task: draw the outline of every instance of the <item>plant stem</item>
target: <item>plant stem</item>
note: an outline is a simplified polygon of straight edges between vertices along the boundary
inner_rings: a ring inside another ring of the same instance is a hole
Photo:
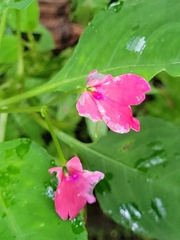
[[[60,164],[62,167],[66,165],[66,160],[64,156],[58,140],[56,136],[53,128],[51,122],[47,113],[47,106],[44,106],[42,109],[42,116],[44,117],[47,124],[49,128],[49,130],[51,134],[53,140],[58,153],[59,158],[60,162]]]
[[[58,101],[74,93],[82,92],[86,89],[82,88],[78,88],[78,89],[73,90],[66,93],[64,93],[54,99],[45,105],[48,107],[52,105]]]
[[[20,112],[26,112],[24,113],[28,112],[26,113],[31,112],[41,112],[42,106],[38,106],[32,107],[26,106],[28,107],[20,108],[22,107],[18,108],[4,108],[0,109],[0,113],[5,113]]]
[[[18,95],[13,96],[7,99],[0,101],[0,107],[11,105],[11,104],[16,103],[22,100],[30,98],[34,96],[36,96],[43,93],[48,92],[55,90],[58,85],[59,87],[59,83],[55,82],[57,83],[52,83],[51,86],[48,84],[46,84],[42,86],[36,88],[24,93],[22,93]],[[73,90],[69,92],[65,93],[58,97],[58,100],[55,100],[55,99],[48,103],[47,106],[49,106],[61,99],[73,93],[83,92],[84,88],[79,88],[74,90]]]
[[[0,115],[0,124],[1,128],[0,135],[0,142],[3,142],[5,137],[6,130],[6,126],[8,117],[8,114],[7,113],[3,113],[1,114]]]
[[[7,7],[6,10],[5,8],[2,14],[0,25],[0,46],[1,48],[2,40],[3,36],[6,24],[6,21],[8,9]]]
[[[23,53],[23,49],[21,39],[20,23],[20,10],[15,10],[16,12],[16,20],[17,34],[18,50],[18,61],[17,74],[21,80],[22,76],[23,78],[24,72],[24,66]]]

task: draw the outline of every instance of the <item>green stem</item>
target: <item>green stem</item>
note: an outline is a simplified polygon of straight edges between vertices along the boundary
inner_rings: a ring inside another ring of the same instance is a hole
[[[3,36],[6,24],[6,20],[7,16],[8,8],[7,8],[3,11],[0,24],[0,46],[1,48],[2,40]]]
[[[22,41],[21,37],[20,24],[20,10],[15,10],[16,12],[16,19],[17,35],[17,41],[18,45],[17,43],[18,51],[18,60],[17,75],[21,78],[23,77],[24,73],[24,67],[23,52],[22,42],[20,41]]]
[[[66,160],[64,156],[58,140],[54,132],[54,130],[48,115],[47,112],[47,106],[44,106],[42,109],[42,116],[44,117],[47,124],[49,128],[49,130],[51,134],[53,140],[58,153],[61,166],[65,166],[66,164]]]
[[[38,106],[32,107],[26,106],[28,107],[20,108],[6,108],[0,109],[0,113],[7,113],[18,112],[22,112],[26,113],[31,112],[41,112],[42,106]]]
[[[22,100],[30,98],[34,96],[36,96],[43,93],[55,90],[58,85],[59,87],[59,83],[57,81],[56,83],[52,83],[51,86],[49,84],[42,86],[38,87],[27,92],[23,93],[20,94],[1,101],[0,102],[0,107],[2,107],[10,105],[18,102]],[[61,99],[73,93],[78,92],[76,93],[84,91],[84,88],[79,88],[74,90],[73,90],[69,92],[65,93],[58,97],[59,98],[58,100]],[[46,105],[49,106],[56,102],[57,101],[53,100]]]
[[[82,92],[86,89],[82,88],[78,88],[78,89],[73,90],[66,93],[64,93],[59,96],[48,103],[45,105],[48,107],[52,105],[58,101],[74,93]]]
[[[8,116],[8,114],[7,113],[3,113],[1,114],[0,115],[0,124],[1,128],[0,135],[0,142],[3,142],[5,137],[6,129],[7,122]]]

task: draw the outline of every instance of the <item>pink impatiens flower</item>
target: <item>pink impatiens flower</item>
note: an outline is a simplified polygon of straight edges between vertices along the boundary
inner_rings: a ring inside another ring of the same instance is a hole
[[[66,167],[66,171],[63,171],[63,168],[59,167],[56,167],[49,169],[49,173],[57,172],[58,184],[57,189],[55,193],[55,199],[54,197],[56,211],[60,217],[65,221],[69,216],[71,220],[77,216],[77,215],[87,202],[91,204],[91,203],[95,203],[96,199],[93,194],[93,190],[95,186],[100,180],[104,178],[104,174],[98,171],[92,172],[82,169],[82,165],[78,157],[75,156],[67,162]]]
[[[125,133],[129,132],[131,128],[136,131],[140,131],[140,124],[138,120],[132,116],[132,110],[130,105],[135,105],[139,104],[144,101],[145,97],[145,93],[151,91],[150,86],[146,80],[139,76],[134,74],[126,74],[115,77],[109,74],[107,75],[100,74],[96,69],[88,75],[87,80],[87,86],[86,90],[79,98],[76,105],[79,115],[90,118],[93,122],[101,121],[103,120],[110,129],[115,132],[120,133]]]

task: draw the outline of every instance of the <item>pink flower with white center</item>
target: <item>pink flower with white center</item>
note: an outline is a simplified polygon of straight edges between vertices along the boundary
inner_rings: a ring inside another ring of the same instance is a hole
[[[87,202],[91,204],[91,203],[95,203],[96,199],[93,194],[93,190],[95,186],[100,180],[104,178],[104,174],[98,171],[92,172],[87,170],[83,170],[82,165],[78,157],[75,156],[67,162],[66,167],[66,172],[63,171],[63,168],[59,167],[50,168],[49,171],[50,173],[57,172],[58,184],[57,189],[55,193],[55,199],[54,197],[56,211],[60,217],[65,221],[69,215],[70,220],[76,217],[80,210],[85,206]]]
[[[126,74],[115,77],[109,74],[107,75],[100,74],[96,69],[88,75],[87,80],[87,86],[86,90],[79,98],[77,102],[76,107],[80,116],[88,117],[95,122],[103,120],[110,129],[115,132],[120,133],[126,133],[130,131],[130,128],[138,132],[140,129],[140,124],[138,120],[132,116],[132,110],[130,105],[135,105],[139,104],[144,101],[145,97],[145,93],[151,90],[150,86],[146,80],[139,76],[134,74]]]

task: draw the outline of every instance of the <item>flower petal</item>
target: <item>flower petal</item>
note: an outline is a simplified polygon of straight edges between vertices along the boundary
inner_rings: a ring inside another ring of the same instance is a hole
[[[85,205],[86,203],[86,199],[79,194],[79,191],[73,179],[72,178],[68,178],[65,176],[64,175],[62,181],[58,186],[55,195],[55,205],[56,211],[60,217],[64,220],[66,220],[70,215],[70,220],[71,220],[77,216],[77,215],[80,211]]]
[[[145,93],[151,91],[150,86],[148,82],[144,79],[141,77],[134,74],[125,74],[116,77],[110,82],[108,82],[99,86],[99,90],[105,97],[114,101],[118,103],[122,106],[126,106],[140,104],[145,98]]]
[[[82,178],[78,179],[80,180],[76,182],[76,186],[77,185],[79,190],[80,190],[81,195],[87,200],[87,202],[91,204],[92,203],[96,201],[96,199],[93,194],[93,190],[95,186],[98,182],[104,178],[104,174],[101,172],[97,171],[93,172],[86,170],[84,170],[84,172],[82,176]],[[83,180],[84,178],[84,182]]]
[[[96,199],[93,194],[93,190],[95,186],[100,180],[104,178],[104,174],[103,173],[98,171],[92,172],[87,170],[83,170],[82,167],[82,165],[78,157],[76,156],[69,160],[68,163],[66,165],[68,171],[71,177],[73,178],[79,192],[81,196],[85,198],[88,203],[92,203],[96,201]]]
[[[72,175],[71,173],[76,171],[81,172],[83,172],[82,163],[81,165],[80,159],[76,156],[72,158],[67,162],[66,166],[68,171],[70,175]]]
[[[77,102],[76,107],[80,116],[87,117],[91,119],[91,120],[95,122],[100,121],[102,120],[101,116],[99,112],[95,102],[90,92],[86,91],[79,97],[79,98]]]
[[[128,106],[122,106],[118,103],[114,102],[109,99],[106,99],[102,100],[96,100],[97,106],[101,114],[104,121],[111,130],[118,133],[126,133],[130,131],[130,127],[131,128],[136,131],[139,131],[140,129],[140,124],[138,120],[132,116],[132,111],[130,107]]]
[[[51,175],[53,172],[56,172],[56,175],[58,179],[58,182],[62,182],[61,181],[63,174],[63,172],[61,167],[55,167],[51,168],[48,170]]]
[[[108,75],[101,74],[97,72],[99,71],[96,70],[92,70],[94,71],[90,72],[87,78],[86,83],[87,87],[97,87],[95,86],[101,85],[109,81],[112,81],[113,78],[112,75],[108,74]]]

